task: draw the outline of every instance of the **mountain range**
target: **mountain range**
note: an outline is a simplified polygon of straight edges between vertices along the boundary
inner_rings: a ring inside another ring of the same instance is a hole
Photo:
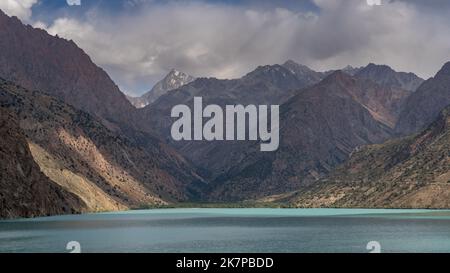
[[[155,103],[139,110],[142,114],[142,124],[152,124],[155,130],[159,132],[160,136],[173,146],[192,162],[193,162],[202,170],[202,174],[209,178],[213,178],[217,176],[233,163],[243,159],[242,148],[249,143],[235,142],[191,142],[187,141],[175,142],[171,139],[170,128],[173,121],[170,116],[172,107],[179,104],[193,105],[193,98],[201,95],[204,104],[216,104],[222,106],[233,104],[241,104],[245,105],[252,104],[258,105],[265,104],[281,104],[294,95],[297,90],[318,82],[321,78],[318,73],[300,66],[296,66],[292,61],[282,65],[271,65],[261,66],[239,79],[227,80],[221,80],[214,78],[200,78],[160,97]]]
[[[2,125],[0,147],[0,165],[2,169],[0,200],[0,217],[5,218],[117,210],[175,204],[179,202],[230,202],[250,200],[274,200],[295,206],[392,207],[448,207],[446,183],[449,175],[448,117],[450,101],[450,63],[446,64],[434,77],[425,81],[412,73],[398,72],[385,65],[370,64],[364,67],[318,72],[291,60],[281,64],[260,66],[238,79],[198,78],[173,70],[149,92],[139,98],[127,98],[103,69],[93,63],[89,56],[72,41],[49,35],[45,31],[24,25],[17,19],[0,12],[0,121]],[[261,153],[258,141],[205,142],[172,140],[170,130],[173,120],[170,116],[171,107],[180,104],[192,105],[196,96],[202,97],[204,104],[280,105],[280,148],[275,152]],[[436,202],[429,197],[441,192]]]

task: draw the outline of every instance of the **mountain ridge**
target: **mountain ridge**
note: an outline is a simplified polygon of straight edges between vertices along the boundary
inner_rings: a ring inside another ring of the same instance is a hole
[[[189,83],[195,80],[196,78],[189,75],[183,72],[181,72],[173,68],[161,81],[157,82],[153,88],[149,91],[139,97],[133,97],[127,96],[128,100],[137,108],[142,108],[156,101],[160,97],[166,93]]]
[[[133,125],[134,108],[104,70],[93,63],[90,57],[72,41],[50,35],[45,30],[33,28],[29,25],[25,25],[16,17],[9,17],[0,10],[0,61],[0,76],[30,90],[39,90],[59,98],[67,103],[102,119],[103,123],[113,129],[118,129],[118,124],[124,124]]]
[[[355,75],[356,77],[369,79],[382,86],[414,92],[424,81],[424,80],[411,72],[398,72],[386,65],[378,65],[373,63],[369,63],[366,67],[361,68]]]

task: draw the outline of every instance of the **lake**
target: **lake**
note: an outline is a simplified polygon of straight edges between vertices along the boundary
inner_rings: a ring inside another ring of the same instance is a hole
[[[366,245],[372,241],[378,242],[382,252],[450,252],[450,211],[418,210],[379,210],[357,209],[157,209],[151,210],[49,217],[41,218],[0,221],[0,252],[38,253],[43,252],[70,252],[65,248],[68,242],[75,241],[80,244],[82,252],[142,252],[146,253],[173,252],[186,252],[190,253],[203,252],[249,252],[253,253],[268,252],[282,253],[287,252],[301,253],[318,252],[369,252]]]

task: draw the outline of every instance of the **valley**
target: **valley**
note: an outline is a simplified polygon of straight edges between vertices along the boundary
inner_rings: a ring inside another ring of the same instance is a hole
[[[145,208],[194,207],[267,207],[422,208],[450,208],[450,142],[449,137],[450,63],[446,63],[434,77],[425,80],[410,72],[398,72],[388,66],[371,63],[364,67],[319,72],[289,59],[282,64],[262,65],[235,79],[191,76],[187,73],[173,69],[148,92],[140,97],[126,96],[105,70],[100,67],[73,41],[48,34],[0,11],[0,119],[1,123],[0,162],[1,169],[0,218],[34,217],[61,214],[131,210]],[[231,106],[240,113],[237,127],[229,132],[226,109]],[[269,121],[270,112],[272,128],[260,125]],[[256,111],[266,109],[266,118]],[[245,123],[247,114],[254,117]],[[262,120],[251,125],[257,116]],[[251,112],[247,105],[255,106]]]

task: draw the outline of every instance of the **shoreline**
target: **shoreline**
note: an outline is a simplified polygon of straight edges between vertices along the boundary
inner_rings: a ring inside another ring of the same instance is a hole
[[[379,215],[384,214],[389,215],[389,211],[393,212],[393,214],[399,214],[403,213],[408,214],[426,214],[431,217],[430,213],[437,213],[437,216],[450,216],[450,208],[370,208],[356,207],[352,208],[338,207],[323,207],[319,208],[270,206],[237,206],[240,204],[229,204],[225,203],[219,205],[215,203],[203,203],[200,205],[197,203],[189,203],[182,206],[159,206],[136,208],[126,210],[90,212],[75,214],[52,215],[23,218],[12,218],[0,219],[0,223],[27,221],[39,219],[48,219],[53,217],[88,216],[100,215],[115,214],[149,211],[155,211],[192,209],[205,210],[234,209],[238,210],[243,209],[254,209],[261,210],[266,209],[270,210],[291,211],[295,210],[312,211],[314,210],[319,211],[331,210],[354,211],[365,211],[365,213],[357,214],[327,215],[318,214],[316,215],[307,215],[310,216],[340,216],[371,215],[370,211],[376,212],[377,211],[386,211],[382,213],[373,213],[374,215]],[[290,216],[288,215],[279,215],[282,216]],[[445,215],[438,215],[443,213]]]

